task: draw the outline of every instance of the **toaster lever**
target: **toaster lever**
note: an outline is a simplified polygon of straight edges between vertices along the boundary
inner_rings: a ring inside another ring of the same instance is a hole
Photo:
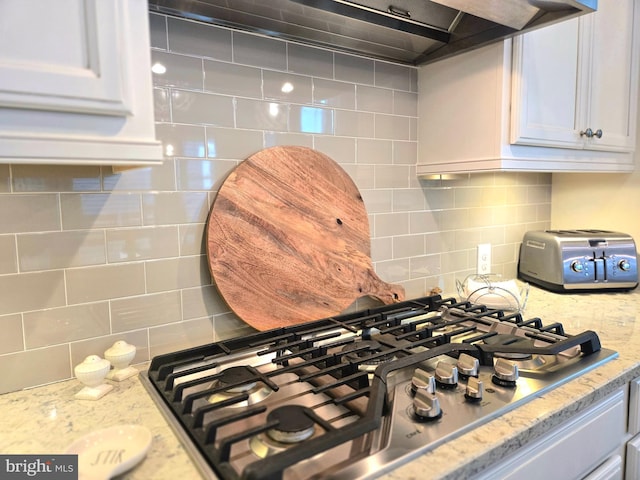
[[[598,281],[605,281],[606,279],[605,263],[604,258],[594,258],[594,266],[595,280]]]

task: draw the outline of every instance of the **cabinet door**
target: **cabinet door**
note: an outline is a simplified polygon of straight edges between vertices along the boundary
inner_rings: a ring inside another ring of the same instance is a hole
[[[51,111],[75,111],[124,116],[131,113],[126,94],[132,89],[123,83],[127,78],[124,71],[125,65],[119,55],[118,45],[114,42],[122,25],[123,5],[119,2],[101,2],[94,0],[57,0],[53,2],[36,2],[28,0],[3,2],[1,9],[0,30],[2,34],[0,45],[0,105],[9,107],[39,109]]]
[[[512,81],[511,144],[532,145],[582,149],[583,140],[576,133],[576,117],[578,113],[577,94],[579,71],[583,66],[579,61],[579,39],[580,24],[577,18],[525,34],[514,38]]]
[[[589,37],[590,43],[588,47],[591,52],[591,67],[588,120],[582,128],[589,126],[593,131],[602,130],[602,137],[588,139],[585,148],[597,150],[620,151],[632,151],[635,145],[637,90],[638,53],[634,48],[634,41],[637,41],[637,24],[634,25],[634,0],[600,0],[597,15],[586,15],[582,21],[592,33]]]

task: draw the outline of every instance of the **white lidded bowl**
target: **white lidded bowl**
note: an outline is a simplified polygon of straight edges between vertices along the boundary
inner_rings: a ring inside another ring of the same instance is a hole
[[[110,361],[103,359],[96,355],[90,355],[85,358],[83,362],[75,366],[74,371],[75,375],[82,384],[91,387],[95,387],[102,384],[111,367]]]
[[[122,369],[127,367],[131,363],[135,356],[136,352],[136,347],[122,340],[115,342],[112,347],[111,347],[104,352],[105,358],[107,360],[113,365],[115,369]]]

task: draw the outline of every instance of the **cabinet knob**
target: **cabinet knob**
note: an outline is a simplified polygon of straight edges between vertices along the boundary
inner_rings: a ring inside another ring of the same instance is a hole
[[[580,137],[585,136],[588,138],[596,137],[598,138],[602,138],[603,134],[603,130],[599,129],[595,132],[590,128],[585,129],[587,130],[581,131],[580,132]]]

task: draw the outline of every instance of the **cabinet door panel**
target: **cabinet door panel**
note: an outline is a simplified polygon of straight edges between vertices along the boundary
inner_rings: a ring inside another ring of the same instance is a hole
[[[542,145],[569,148],[582,148],[582,142],[576,134],[576,123],[577,105],[576,93],[579,64],[578,59],[578,43],[579,21],[575,19],[525,34],[514,39],[514,48],[512,86],[512,116],[511,143],[526,145]]]
[[[634,30],[633,16],[634,4],[633,0],[599,1],[598,15],[589,16],[585,21],[593,22],[593,33],[590,46],[592,54],[591,97],[589,116],[589,125],[593,131],[600,129],[603,133],[602,137],[588,140],[585,148],[594,149],[615,150],[619,148],[624,150],[633,149],[634,143],[635,123],[632,118],[632,105],[635,105],[636,94],[632,89],[634,72],[637,67],[637,60],[632,53],[633,36],[628,33]]]
[[[82,112],[124,116],[132,112],[126,93],[128,89],[123,85],[125,64],[121,54],[123,50],[113,41],[124,23],[124,17],[127,13],[120,0],[104,2],[97,0],[57,0],[53,2],[28,0],[24,1],[8,1],[0,3],[0,30],[2,34],[0,45],[0,106],[19,108]]]

